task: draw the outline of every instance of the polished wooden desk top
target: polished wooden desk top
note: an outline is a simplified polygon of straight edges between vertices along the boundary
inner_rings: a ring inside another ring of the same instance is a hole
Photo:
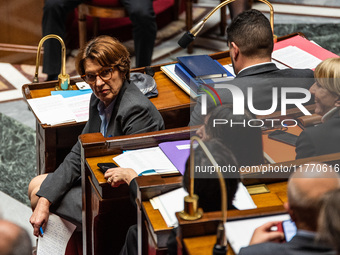
[[[268,134],[269,134],[275,130],[269,130],[267,131],[262,133],[263,147],[263,151],[272,159],[271,163],[276,162],[283,162],[293,160],[296,158],[295,146],[290,145],[271,139],[268,138]],[[303,129],[298,126],[294,126],[296,127],[288,127],[286,131],[286,132],[299,136]]]
[[[287,187],[287,182],[280,182],[276,183],[267,184],[267,188],[271,191],[268,193],[254,195],[250,195],[258,208],[264,207],[284,205],[282,204],[287,201],[286,189]],[[144,210],[152,226],[154,231],[157,232],[172,229],[172,227],[168,227],[161,214],[158,209],[154,209],[149,201],[142,201],[143,210]]]
[[[156,81],[159,94],[158,96],[150,99],[150,100],[156,107],[160,111],[165,111],[169,109],[179,109],[189,107],[191,103],[190,98],[187,94],[169,79],[162,71],[156,72],[154,77]],[[54,91],[55,82],[44,82],[37,84],[28,84],[24,85],[22,89],[25,97],[27,99],[43,97],[51,95],[51,91]],[[71,79],[72,88],[77,89],[75,82],[81,81],[81,79]],[[81,124],[79,123],[72,122],[70,123],[59,124],[52,127],[59,126],[65,126],[75,124]],[[43,124],[41,125],[45,128],[51,128],[50,126]],[[82,124],[86,122],[81,122]]]

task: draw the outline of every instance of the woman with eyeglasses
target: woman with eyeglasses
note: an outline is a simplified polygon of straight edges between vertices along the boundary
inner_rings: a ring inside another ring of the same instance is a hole
[[[76,60],[76,68],[80,75],[91,87],[93,91],[90,102],[89,119],[81,133],[89,133],[100,132],[106,137],[126,135],[160,130],[164,128],[164,123],[160,114],[152,103],[140,91],[135,85],[129,83],[130,60],[128,51],[120,42],[110,36],[100,36],[90,41],[79,53]],[[73,222],[80,230],[82,217],[81,165],[80,145],[78,141],[54,173],[37,176],[30,182],[28,193],[33,211],[30,221],[34,229],[34,235],[40,235],[39,228],[45,229],[50,211]]]
[[[322,116],[322,124],[313,127],[307,128],[300,134],[296,144],[296,159],[328,154],[333,153],[340,152],[340,74],[340,58],[329,58],[320,63],[316,68],[314,72],[315,82],[309,90],[314,97],[315,105],[315,113]]]

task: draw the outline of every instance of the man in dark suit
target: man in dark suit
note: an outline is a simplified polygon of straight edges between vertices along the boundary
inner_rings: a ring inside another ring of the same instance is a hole
[[[133,27],[133,35],[136,59],[136,67],[148,66],[151,64],[153,49],[156,37],[157,29],[157,25],[152,0],[120,0],[121,3],[127,11],[131,20]],[[76,7],[85,0],[46,0],[44,6],[43,12],[42,29],[43,36],[50,34],[55,34],[61,36],[64,40],[66,36],[66,22],[68,14],[72,12]],[[43,72],[49,75],[48,76],[47,80],[56,80],[61,68],[61,50],[60,43],[56,40],[47,40],[44,44],[43,67]]]
[[[340,179],[338,174],[333,171],[330,167],[324,164],[320,164],[322,171],[316,171],[316,168],[312,169],[312,164],[306,164],[295,172],[289,178],[287,190],[288,200],[284,205],[291,218],[295,222],[297,229],[297,233],[288,243],[280,243],[284,237],[282,233],[278,231],[271,231],[271,228],[275,226],[279,222],[270,222],[256,229],[250,242],[250,246],[241,248],[239,255],[255,255],[260,254],[262,255],[281,254],[301,255],[306,254],[336,254],[333,250],[325,244],[319,243],[315,240],[315,234],[317,227],[317,222],[322,196],[329,191],[340,188]]]
[[[247,108],[247,99],[252,99],[254,108],[258,110],[265,110],[270,109],[277,110],[281,110],[281,87],[296,87],[308,89],[314,82],[313,75],[313,71],[306,69],[278,69],[275,64],[271,62],[271,54],[273,50],[273,34],[268,20],[261,12],[252,9],[244,12],[237,16],[228,27],[227,32],[227,41],[234,70],[236,75],[235,79],[227,83],[241,89],[245,97],[245,108]],[[207,112],[212,111],[210,110],[219,104],[218,96],[221,100],[222,104],[233,103],[233,96],[229,90],[224,88],[220,89],[216,88],[217,96],[213,90],[210,91],[214,98],[207,96]],[[201,113],[202,104],[202,100],[200,96],[191,115],[190,126],[203,124],[203,117]],[[278,87],[277,96],[277,108],[272,101],[276,96],[273,96],[273,87]],[[292,95],[290,93],[288,98],[304,98],[305,94],[297,93]],[[253,95],[247,96],[248,92],[248,88],[252,88]],[[288,105],[287,108],[295,107],[295,105]],[[210,89],[205,87],[206,91]]]

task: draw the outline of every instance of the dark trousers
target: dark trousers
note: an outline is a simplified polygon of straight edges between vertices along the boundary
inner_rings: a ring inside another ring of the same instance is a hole
[[[121,4],[126,8],[133,26],[133,34],[136,58],[136,67],[149,66],[151,63],[152,54],[157,31],[157,27],[154,10],[153,9],[152,0],[120,0]],[[65,39],[66,31],[66,21],[68,14],[74,10],[83,0],[46,0],[44,5],[42,25],[43,35],[54,34],[58,35]],[[60,73],[61,61],[61,50],[60,43],[55,39],[48,39],[44,44],[43,72],[51,75]]]

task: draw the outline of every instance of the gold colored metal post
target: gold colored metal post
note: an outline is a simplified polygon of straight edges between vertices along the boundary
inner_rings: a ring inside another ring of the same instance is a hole
[[[72,88],[70,85],[70,77],[66,72],[66,48],[64,43],[61,37],[57,35],[53,34],[51,34],[42,38],[39,43],[38,48],[36,60],[36,66],[35,75],[33,81],[33,83],[38,83],[39,81],[38,76],[38,72],[40,61],[40,54],[43,43],[48,39],[52,38],[57,39],[60,43],[62,47],[61,52],[62,53],[61,60],[61,72],[58,76],[58,84],[55,89],[58,90],[72,90]]]
[[[202,209],[198,207],[198,196],[194,194],[194,153],[193,144],[195,141],[199,143],[209,160],[216,169],[220,168],[212,155],[200,138],[196,136],[191,136],[190,157],[190,178],[189,191],[189,195],[184,198],[184,211],[180,212],[179,215],[182,219],[187,220],[196,220],[202,217],[203,213]],[[216,170],[219,179],[221,190],[221,201],[222,221],[224,222],[226,221],[227,203],[226,204],[227,198],[227,194],[225,182],[221,171]],[[226,243],[226,240],[223,241]]]
[[[207,14],[204,19],[194,26],[190,31],[190,33],[194,36],[198,36],[196,35],[200,32],[204,25],[207,20],[219,9],[230,3],[231,3],[237,0],[226,0],[215,7],[211,12]],[[273,39],[275,43],[277,41],[277,37],[278,36],[274,35],[274,10],[272,5],[269,1],[265,0],[258,0],[268,5],[270,9],[270,23],[273,34]]]

